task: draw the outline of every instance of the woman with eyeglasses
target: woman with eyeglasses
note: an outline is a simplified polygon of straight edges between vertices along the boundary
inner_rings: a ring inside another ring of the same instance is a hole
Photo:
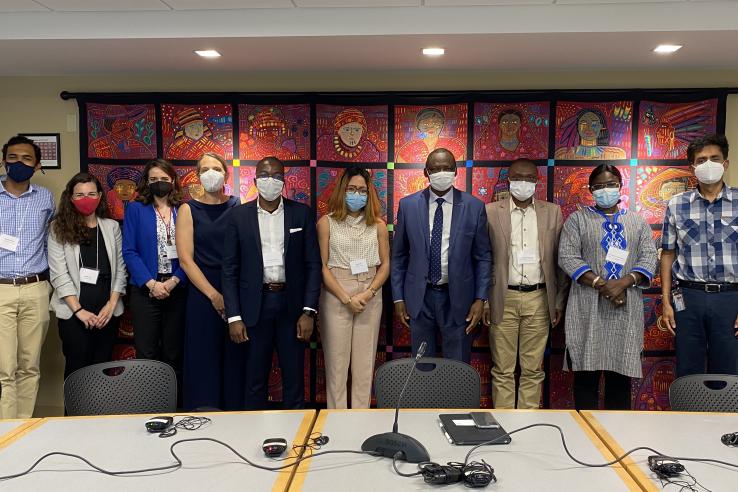
[[[344,172],[332,193],[328,205],[328,213],[318,221],[317,229],[322,261],[324,288],[321,296],[320,315],[320,331],[325,361],[327,398],[327,408],[347,408],[347,381],[350,365],[351,377],[351,408],[370,408],[371,388],[382,307],[381,289],[389,274],[389,242],[386,224],[380,219],[380,203],[368,170],[352,166]]]
[[[594,169],[589,178],[589,189],[597,205],[582,208],[571,215],[565,223],[560,238],[559,265],[573,280],[570,291],[565,320],[566,346],[574,374],[574,396],[576,409],[598,409],[600,382],[604,375],[604,401],[606,409],[631,409],[631,378],[642,378],[641,354],[644,334],[644,308],[641,289],[649,287],[656,269],[657,255],[650,228],[641,216],[619,207],[623,184],[620,171],[612,165],[602,164]]]
[[[157,158],[147,163],[137,189],[138,198],[126,208],[123,229],[123,256],[131,277],[130,301],[134,330],[134,338],[137,358],[160,360],[170,365],[175,371],[179,385],[181,381],[182,354],[187,277],[179,263],[175,239],[177,210],[182,201],[182,191],[179,178],[170,162]],[[179,390],[177,398],[182,398]]]
[[[205,153],[197,162],[196,172],[203,190],[202,196],[180,206],[177,218],[176,242],[180,263],[192,285],[188,290],[185,331],[183,381],[183,407],[188,410],[205,407],[227,410],[240,410],[244,408],[244,392],[245,359],[241,354],[246,346],[233,343],[228,335],[221,281],[223,249],[227,219],[231,209],[240,204],[239,198],[225,195],[225,181],[229,172],[224,157],[214,153]]]
[[[78,369],[94,364],[109,361],[118,327],[119,318],[124,309],[121,296],[125,294],[126,271],[122,256],[120,227],[117,222],[111,219],[102,186],[97,178],[86,173],[79,173],[68,182],[61,196],[57,215],[51,226],[48,245],[50,280],[54,290],[50,304],[57,317],[62,347],[65,358],[65,378]]]

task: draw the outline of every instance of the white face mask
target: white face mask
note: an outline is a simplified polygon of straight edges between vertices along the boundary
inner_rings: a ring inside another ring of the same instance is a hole
[[[429,175],[430,186],[437,191],[445,191],[453,186],[456,178],[456,173],[449,171],[441,171]]]
[[[200,181],[205,191],[212,193],[219,191],[223,187],[225,178],[224,174],[214,169],[209,169],[200,175]]]
[[[256,186],[260,196],[265,200],[270,202],[276,200],[280,195],[284,185],[283,181],[270,177],[256,178]]]
[[[510,181],[509,185],[509,189],[514,198],[520,201],[525,201],[532,197],[535,192],[536,187],[536,183],[532,183],[527,181]]]
[[[695,175],[699,181],[704,184],[713,184],[718,182],[722,179],[725,169],[723,163],[708,160],[701,164],[697,165],[694,169]]]

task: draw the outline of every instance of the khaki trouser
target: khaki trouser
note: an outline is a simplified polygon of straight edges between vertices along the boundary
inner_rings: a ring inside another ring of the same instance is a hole
[[[321,296],[320,317],[320,331],[325,363],[327,399],[327,408],[347,408],[347,384],[349,365],[351,372],[351,398],[352,408],[370,408],[371,390],[382,309],[381,291],[374,297],[370,299],[362,313],[355,315],[333,294],[324,289]],[[350,270],[331,267],[331,272],[342,287],[350,296],[364,292],[371,284],[376,273],[376,268],[370,268],[366,274],[352,275]]]
[[[507,290],[501,324],[491,326],[489,339],[492,357],[492,395],[494,408],[515,408],[515,370],[518,357],[521,369],[517,399],[517,408],[539,408],[541,396],[541,389],[545,376],[542,366],[543,358],[548,336],[549,322],[549,315],[546,288],[527,293],[511,290]]]
[[[32,417],[39,385],[40,373],[39,368],[41,350],[47,333],[49,321],[49,301],[50,285],[46,281],[19,286],[0,284],[0,383],[2,387],[0,398],[0,419],[21,418],[28,418]]]

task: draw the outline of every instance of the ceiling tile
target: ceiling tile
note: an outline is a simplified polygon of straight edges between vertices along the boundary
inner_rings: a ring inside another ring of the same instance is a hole
[[[382,7],[421,6],[421,0],[293,0],[295,5],[299,7],[309,8],[316,7]]]
[[[166,11],[171,10],[167,5],[159,0],[127,0],[123,1],[117,0],[36,0],[41,4],[54,11],[75,12],[98,12],[121,11]]]
[[[556,0],[556,4],[563,5],[575,5],[598,4],[600,5],[605,4],[616,4],[629,3],[633,4],[638,3],[683,3],[688,0]]]
[[[294,8],[295,6],[291,0],[191,0],[164,0],[172,9],[177,10],[235,10],[255,8]]]
[[[526,5],[545,5],[554,3],[554,0],[425,0],[424,6],[451,6],[455,7],[460,6],[488,6],[511,5],[517,6]]]
[[[39,11],[46,12],[50,9],[45,8],[32,0],[2,0],[0,3],[0,12],[30,12]]]

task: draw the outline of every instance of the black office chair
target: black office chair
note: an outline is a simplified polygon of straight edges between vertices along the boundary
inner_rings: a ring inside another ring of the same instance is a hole
[[[169,365],[155,360],[133,359],[96,364],[82,368],[72,373],[64,382],[64,395],[65,407],[68,415],[101,415],[147,413],[171,413],[176,411],[177,389],[176,375]]]
[[[673,382],[669,389],[669,397],[671,408],[676,411],[711,412],[738,412],[738,376],[734,375],[712,374],[699,374],[680,377]]]
[[[463,362],[448,359],[428,357],[421,359],[408,385],[400,405],[404,408],[480,408],[480,376],[473,367]],[[375,375],[375,394],[378,408],[395,408],[401,391],[414,360],[410,357],[387,362],[378,368]]]

